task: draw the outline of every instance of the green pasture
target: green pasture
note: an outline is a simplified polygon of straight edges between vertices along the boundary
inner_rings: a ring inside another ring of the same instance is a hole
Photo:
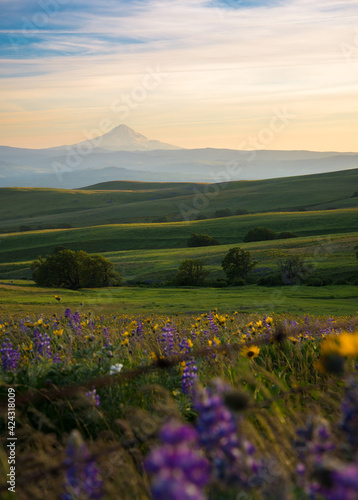
[[[239,243],[240,248],[250,251],[257,265],[251,276],[250,280],[255,282],[262,276],[277,269],[277,264],[279,260],[293,254],[300,254],[311,267],[313,276],[325,279],[338,280],[353,282],[358,280],[358,263],[355,253],[355,248],[358,244],[358,232],[344,235],[339,234],[316,237],[311,236],[284,240],[277,240],[247,243]],[[221,265],[224,256],[232,246],[232,244],[211,247],[140,250],[131,250],[103,253],[104,256],[114,263],[117,271],[121,272],[125,281],[136,280],[150,283],[159,283],[174,277],[181,260],[199,258],[203,260],[206,267],[210,272],[209,281],[224,277]],[[0,263],[0,278],[18,279],[22,277],[31,278],[30,261]]]
[[[85,289],[78,291],[38,288],[33,282],[0,280],[0,316],[10,313],[27,314],[63,314],[65,307],[85,312],[90,311],[99,314],[146,314],[157,313],[170,314],[207,312],[216,308],[223,312],[256,313],[276,313],[300,315],[352,316],[358,313],[358,290],[356,286],[328,286],[319,288],[303,286],[279,287],[272,288],[253,286],[223,289],[205,288],[167,288],[163,289],[124,287],[100,289]],[[61,302],[56,301],[54,294],[61,296]]]
[[[98,226],[87,228],[35,231],[20,233],[13,233],[0,235],[0,262],[11,262],[28,261],[50,253],[56,245],[63,245],[73,250],[82,250],[92,253],[100,253],[129,250],[145,250],[156,249],[185,248],[189,237],[193,233],[206,233],[217,239],[224,245],[234,245],[241,244],[246,233],[255,226],[261,226],[268,227],[276,232],[287,231],[294,231],[299,237],[309,236],[317,238],[324,235],[350,233],[358,227],[358,209],[341,209],[343,210],[302,212],[274,213],[266,213],[197,221],[176,223],[148,224],[129,224]]]
[[[158,183],[127,182],[123,181],[99,184],[85,189],[69,190],[38,188],[0,188],[0,231],[4,233],[18,231],[22,225],[34,229],[40,226],[55,226],[61,224],[69,224],[73,227],[113,224],[128,222],[149,222],[156,218],[168,215],[175,217],[196,219],[197,215],[211,217],[216,210],[227,208],[234,212],[240,208],[251,212],[354,208],[358,208],[358,197],[353,197],[358,181],[358,169],[338,172],[255,181],[237,181],[220,184]]]

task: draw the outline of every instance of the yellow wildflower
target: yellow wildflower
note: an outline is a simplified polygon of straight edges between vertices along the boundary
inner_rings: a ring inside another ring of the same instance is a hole
[[[246,346],[242,349],[241,354],[245,357],[249,359],[253,359],[253,358],[257,357],[260,352],[260,348],[257,346],[254,345],[250,346]]]

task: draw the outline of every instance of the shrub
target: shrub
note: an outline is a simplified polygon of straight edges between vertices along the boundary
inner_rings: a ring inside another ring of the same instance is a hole
[[[178,272],[174,280],[174,284],[181,286],[199,286],[203,285],[205,277],[210,273],[203,269],[204,265],[202,259],[187,259],[182,261],[178,269]]]
[[[33,278],[38,285],[50,287],[61,287],[75,290],[85,287],[104,287],[120,284],[120,275],[115,273],[113,264],[102,256],[98,255],[92,256],[83,251],[74,251],[66,249],[57,249],[43,260],[41,256],[30,265],[33,272]]]
[[[217,278],[212,284],[213,287],[218,288],[224,288],[228,286],[228,284],[226,280],[222,278]]]
[[[313,278],[309,278],[306,282],[307,286],[319,287],[324,286],[325,286],[325,283],[321,278],[317,277],[311,277]]]
[[[250,271],[255,267],[256,263],[252,260],[250,251],[245,251],[238,247],[235,247],[230,249],[228,253],[224,257],[222,264],[223,269],[226,275],[227,279],[230,284],[234,284],[235,281],[240,280],[245,280]]]
[[[288,231],[286,231],[279,233],[277,236],[278,239],[282,239],[295,238],[299,236],[296,233]]]
[[[305,277],[308,271],[307,267],[304,260],[298,255],[292,255],[283,260],[278,261],[278,266],[280,271],[283,284],[288,285],[301,282]]]
[[[247,284],[246,280],[242,278],[236,278],[229,284],[232,286],[246,286]]]
[[[233,214],[232,210],[228,209],[220,209],[216,211],[215,212],[214,217],[217,218],[228,217],[233,215]]]
[[[207,246],[220,245],[219,241],[206,234],[201,234],[193,233],[189,239],[188,238],[187,245],[189,247],[198,247]]]
[[[235,215],[244,215],[249,214],[249,211],[248,211],[244,209],[238,209],[235,211]]]
[[[282,286],[283,284],[281,276],[278,274],[270,274],[260,278],[258,281],[258,285],[271,287],[272,286]]]
[[[252,229],[245,235],[243,242],[250,242],[261,241],[277,239],[278,237],[277,233],[272,230],[268,228],[262,227],[256,227]]]

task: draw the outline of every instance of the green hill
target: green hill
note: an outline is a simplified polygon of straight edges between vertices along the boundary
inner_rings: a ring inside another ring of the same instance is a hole
[[[212,218],[216,210],[229,209],[234,212],[240,209],[253,213],[262,212],[347,208],[358,207],[358,197],[352,196],[358,189],[358,169],[340,172],[256,181],[237,181],[220,184],[160,183],[126,182],[122,181],[99,184],[76,190],[68,190],[37,188],[0,188],[0,233],[38,229],[68,227],[82,227],[133,222],[152,222],[168,216],[170,220],[181,220],[188,218],[205,217]]]
[[[6,262],[27,261],[35,258],[39,255],[45,255],[51,252],[56,245],[63,245],[74,250],[81,249],[91,253],[97,252],[101,253],[113,251],[127,250],[185,248],[187,240],[192,233],[206,233],[219,240],[221,244],[236,244],[242,242],[244,237],[249,230],[257,226],[268,227],[276,232],[287,231],[292,231],[301,236],[313,236],[350,233],[358,227],[358,209],[341,209],[343,210],[276,213],[264,213],[197,221],[160,224],[129,224],[97,226],[69,229],[38,231],[6,234],[0,235],[0,262]]]
[[[290,254],[300,254],[312,267],[312,277],[333,282],[350,282],[355,283],[358,279],[358,264],[354,249],[358,242],[358,233],[332,235],[317,237],[308,236],[286,240],[276,240],[247,243],[239,243],[240,247],[251,252],[253,259],[257,262],[257,266],[249,279],[257,283],[259,278],[270,272],[277,270],[277,264],[278,260]],[[164,282],[169,278],[173,278],[180,262],[185,259],[199,258],[203,260],[206,267],[210,272],[209,278],[211,282],[224,277],[221,263],[224,256],[235,243],[224,245],[196,248],[176,248],[144,250],[126,250],[104,253],[105,257],[109,259],[122,274],[126,283],[137,283],[152,284]],[[0,263],[0,279],[10,279],[31,278],[30,262]]]

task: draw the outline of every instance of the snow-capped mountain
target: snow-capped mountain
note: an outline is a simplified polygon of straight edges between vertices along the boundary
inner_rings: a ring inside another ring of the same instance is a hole
[[[94,147],[104,149],[108,151],[142,151],[165,150],[178,150],[182,148],[155,140],[151,140],[127,126],[123,124],[114,128],[103,135],[90,140],[90,141]],[[83,141],[70,147],[74,148],[88,145],[88,141]]]

